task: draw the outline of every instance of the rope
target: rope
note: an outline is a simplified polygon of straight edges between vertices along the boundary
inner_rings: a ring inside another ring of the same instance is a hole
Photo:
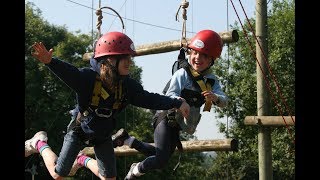
[[[102,20],[103,18],[102,13],[102,9],[104,9],[104,8],[112,10],[120,19],[122,24],[122,28],[124,31],[125,27],[123,21],[121,17],[118,13],[118,12],[111,8],[112,7],[105,6],[100,8],[100,4],[99,3],[99,7],[96,11],[96,14],[98,17],[97,25],[96,26],[98,30],[100,37],[102,36],[101,31]]]
[[[99,7],[97,11],[96,9],[96,14],[98,17],[97,23],[96,26],[99,33],[100,38],[101,36],[101,27],[103,15],[102,17],[101,2],[101,0],[99,0]]]
[[[228,65],[227,63],[228,74],[226,90],[228,91],[228,87],[230,76],[230,64],[229,53],[230,55],[229,51],[230,53],[229,43],[227,43],[227,56],[228,62],[227,60]],[[227,31],[229,31],[229,15],[228,4],[228,0],[227,2]],[[229,116],[228,118],[228,112],[227,115],[227,132],[226,137],[229,138],[229,128],[228,124],[229,126],[228,120]]]
[[[229,59],[230,53],[230,47],[228,42],[227,45],[227,68],[228,72],[227,79],[226,92],[228,92],[228,87],[230,80],[230,57]],[[226,137],[229,138],[229,115],[228,117],[229,112],[227,112],[226,121],[227,121],[226,126],[227,126],[226,129],[227,129],[226,133]],[[228,0],[227,1],[227,9],[226,7],[227,15],[227,31],[229,31],[229,19]],[[226,168],[227,180],[229,180],[229,165],[227,165]],[[226,153],[228,164],[230,164],[229,154],[228,151]]]
[[[182,37],[180,42],[181,46],[182,48],[183,46],[183,40],[185,44],[185,47],[187,47],[186,32],[186,24],[187,16],[187,12],[186,8],[188,8],[189,4],[189,2],[185,0],[182,0],[181,4],[178,9],[176,15],[176,21],[178,21],[179,23],[178,15],[181,8],[183,9],[182,16],[183,20],[182,33]]]
[[[125,1],[120,8],[119,13],[121,11],[124,6],[125,5],[126,5],[127,0],[125,0]],[[112,22],[108,30],[108,32],[111,28],[116,18],[117,17],[115,17]],[[126,10],[125,12],[125,17],[122,19],[127,19],[126,16]]]
[[[121,17],[123,18],[123,19],[134,22],[135,23],[139,23],[145,25],[151,26],[153,27],[160,28],[168,30],[176,31],[180,31],[180,30],[169,27],[161,26],[162,25],[157,25],[153,24],[140,21],[128,18]],[[87,6],[80,3],[75,2],[70,0],[65,0],[68,1],[77,5],[81,6],[91,9],[93,8]],[[111,13],[103,12],[105,13],[112,16],[116,16],[113,14],[109,14]],[[191,31],[187,31],[187,33],[191,33],[193,34],[196,32]]]
[[[263,54],[264,60],[267,66],[269,71],[270,71],[271,76],[275,82],[277,89],[279,92],[279,94],[286,108],[289,112],[290,117],[291,117],[293,123],[295,123],[295,122],[291,114],[292,114],[292,112],[288,107],[286,102],[282,95],[280,88],[277,81],[274,76],[274,75],[271,70],[270,66],[267,60],[266,61],[266,56],[264,52],[265,51],[262,51],[262,48],[258,40],[257,39],[256,35],[254,33],[254,36],[259,46],[259,47],[261,50]],[[252,32],[254,32],[251,24],[249,20],[248,22],[249,24]],[[241,6],[244,12],[244,9],[242,5],[241,1],[239,1]],[[283,117],[284,122],[286,123],[285,119]],[[247,19],[248,19],[246,13],[245,14]]]
[[[93,17],[94,11],[93,10],[94,0],[92,0],[91,9],[91,13],[92,11],[91,16],[92,16],[91,19],[91,27],[92,25],[91,30],[92,40],[92,44],[94,47],[94,37],[93,22]],[[94,52],[94,49],[93,50]]]
[[[268,79],[266,79],[266,75],[263,70],[260,63],[259,62],[254,52],[255,52],[249,39],[248,40],[248,35],[241,21],[233,3],[232,0],[230,0],[237,16],[240,23],[242,27],[243,31],[245,35],[246,40],[247,40],[249,45],[251,49],[251,51],[256,60],[263,75],[263,77],[267,85],[269,91],[274,102],[275,102],[278,109],[279,110],[282,117],[286,125],[286,127],[288,131],[291,138],[293,138],[290,130],[282,114],[283,114],[281,106],[279,109],[279,104],[277,100],[275,99],[270,87],[270,85]],[[258,43],[261,50],[263,52],[264,58],[265,63],[268,64],[266,60],[266,57],[259,43],[253,30],[251,29],[253,34],[255,38]],[[271,72],[270,66],[268,66],[268,68],[274,80],[275,80],[273,75]],[[250,22],[247,16],[247,14],[246,16],[247,20],[251,26]],[[280,93],[280,89],[277,85],[277,89]],[[244,10],[242,4],[241,5],[241,6],[245,14],[246,14]],[[293,121],[294,123],[293,117],[290,115]],[[294,145],[295,144],[295,140],[293,140]],[[286,108],[288,107],[286,106],[285,106]]]

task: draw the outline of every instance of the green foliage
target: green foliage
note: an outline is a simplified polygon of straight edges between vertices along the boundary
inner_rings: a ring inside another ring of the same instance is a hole
[[[247,126],[243,123],[245,116],[250,116],[257,115],[256,78],[256,67],[255,50],[255,38],[251,32],[251,27],[255,28],[255,23],[254,19],[250,19],[250,25],[247,20],[244,24],[244,30],[239,28],[236,22],[232,28],[238,30],[239,36],[239,41],[228,46],[229,59],[226,57],[220,60],[214,70],[219,77],[228,77],[222,83],[230,99],[229,106],[224,111],[216,110],[222,116],[227,116],[231,121],[230,129],[228,131],[222,123],[219,129],[230,137],[239,140],[239,151],[227,154],[219,152],[209,173],[217,179],[259,179],[258,150],[258,126]],[[294,115],[295,109],[295,48],[295,6],[294,1],[289,0],[287,1],[273,1],[272,6],[268,13],[268,60],[270,73],[267,79],[270,85],[270,97],[272,110],[270,115],[281,116]],[[295,137],[294,128],[290,127],[280,127],[278,128],[272,128],[272,137],[273,173],[274,179],[293,179],[295,174],[294,137]],[[246,39],[247,36],[250,42]],[[226,171],[221,171],[222,168]]]
[[[210,157],[202,153],[186,153],[182,154],[180,167],[174,175],[172,170],[178,161],[179,153],[174,153],[167,167],[144,175],[141,179],[191,179],[259,179],[258,150],[258,128],[254,126],[244,126],[243,121],[247,115],[256,115],[257,110],[256,85],[256,62],[255,55],[245,38],[247,34],[252,46],[255,47],[255,41],[248,22],[244,22],[245,32],[236,22],[231,29],[237,29],[240,37],[239,41],[228,46],[229,57],[221,58],[212,68],[218,77],[226,77],[220,79],[224,90],[230,98],[229,106],[224,109],[214,109],[220,117],[229,117],[231,123],[228,129],[222,122],[219,129],[229,137],[237,139],[239,143],[238,152],[217,152],[216,157]],[[73,34],[67,31],[67,27],[51,25],[41,17],[41,11],[28,1],[25,6],[25,133],[26,139],[31,137],[36,131],[43,130],[48,132],[50,145],[55,152],[59,153],[63,140],[63,135],[70,120],[69,110],[73,109],[75,102],[75,94],[43,65],[33,58],[30,53],[30,46],[37,41],[41,41],[49,48],[54,48],[54,55],[79,67],[89,66],[88,62],[82,60],[82,54],[92,51],[92,36],[84,34]],[[295,91],[294,87],[295,77],[295,25],[294,0],[274,0],[268,14],[268,58],[272,72],[278,83],[274,83],[273,77],[269,76],[272,91],[277,101],[272,100],[272,115],[294,115],[295,109]],[[295,135],[294,128],[272,128],[272,141],[273,171],[274,179],[294,179],[295,164],[294,149],[292,139]],[[124,126],[129,133],[137,138],[146,142],[153,142],[152,113],[148,110],[129,105],[119,116],[117,120],[117,129]],[[130,167],[131,163],[141,161],[146,158],[140,154],[136,156],[117,157],[117,164],[118,178],[123,179]],[[37,179],[51,179],[45,167],[41,156],[34,155],[26,158],[26,168],[34,164],[38,164]],[[75,176],[67,179],[98,179],[87,169],[81,168]],[[141,75],[142,69],[133,64],[131,68],[131,76],[141,83]],[[194,137],[183,134],[182,140],[194,139]],[[251,26],[255,27],[255,19],[250,19]],[[277,90],[278,84],[281,91],[282,97]],[[285,111],[286,105],[291,111]],[[283,99],[286,100],[287,105],[283,104]],[[279,107],[275,103],[282,103]]]

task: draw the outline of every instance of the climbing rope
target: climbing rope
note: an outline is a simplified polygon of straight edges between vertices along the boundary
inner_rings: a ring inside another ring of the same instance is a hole
[[[107,6],[101,7],[100,6],[100,0],[99,3],[99,7],[96,11],[96,15],[98,16],[97,24],[96,26],[99,33],[100,38],[102,36],[101,31],[102,20],[103,18],[102,13],[102,9],[104,9],[104,8],[112,10],[119,18],[121,20],[122,26],[122,31],[123,29],[122,33],[123,32],[125,28],[124,23],[120,15],[119,15],[117,11],[116,11],[112,8]]]
[[[295,143],[295,141],[289,128],[287,124],[285,119],[282,114],[283,114],[282,108],[281,108],[279,103],[278,102],[275,98],[271,89],[269,81],[266,77],[266,75],[254,52],[255,52],[249,39],[248,40],[248,35],[241,21],[233,3],[232,0],[230,0],[237,16],[239,21],[241,25],[247,41],[251,49],[251,52],[253,52],[253,56],[254,56],[256,60],[263,75],[264,81],[266,82],[267,86],[272,98],[275,103],[277,108],[281,115],[283,119],[290,136],[293,140],[294,145]],[[267,66],[271,76],[275,83],[277,87],[277,91],[279,92],[281,99],[284,103],[285,104],[285,108],[289,111],[289,115],[294,123],[294,120],[291,114],[291,112],[289,108],[288,108],[285,100],[282,95],[281,91],[268,63],[266,59],[266,55],[265,55],[264,51],[263,51],[254,31],[248,18],[242,5],[241,1],[239,1],[242,8],[245,14],[247,20],[250,26],[251,30],[252,33],[255,38],[256,42],[257,42],[262,53],[264,58],[263,59]]]
[[[230,57],[229,59],[230,53],[230,47],[228,42],[227,45],[227,70],[228,72],[227,79],[226,92],[228,92],[228,87],[230,80]],[[226,125],[226,138],[229,138],[229,115],[228,115],[229,113],[227,109],[226,122],[227,120]],[[229,180],[229,167],[230,161],[229,157],[229,153],[227,150],[226,154],[228,165],[226,166],[226,170],[227,180]],[[226,13],[227,17],[227,31],[229,31],[229,17],[228,0],[227,3]]]
[[[187,47],[187,42],[188,44],[186,37],[186,24],[187,16],[187,12],[186,8],[187,9],[189,5],[189,2],[185,0],[182,0],[181,4],[178,9],[176,15],[176,21],[180,22],[179,21],[178,15],[181,8],[182,8],[182,15],[183,21],[182,32],[182,36],[180,42],[181,47]]]
[[[126,6],[127,0],[125,0],[125,1],[119,9],[118,12],[122,12],[121,11],[124,6],[125,4]],[[110,25],[108,31],[107,29],[107,33],[111,28],[113,24],[115,21],[116,17],[115,17]],[[121,17],[126,20],[127,19],[126,16],[126,9],[125,12],[125,17]],[[124,31],[124,33],[125,33],[125,32]]]

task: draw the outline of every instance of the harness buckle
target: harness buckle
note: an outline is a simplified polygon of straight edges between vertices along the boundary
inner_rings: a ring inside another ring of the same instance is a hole
[[[89,114],[93,112],[93,111],[89,106],[87,110],[86,110],[82,113],[84,117],[88,116]]]
[[[175,116],[175,112],[171,112],[166,115],[167,119],[167,121],[168,125],[172,127],[176,127],[177,126],[177,122]]]
[[[108,118],[112,116],[113,112],[111,109],[105,108],[99,108],[95,109],[95,112],[98,117],[103,117]]]

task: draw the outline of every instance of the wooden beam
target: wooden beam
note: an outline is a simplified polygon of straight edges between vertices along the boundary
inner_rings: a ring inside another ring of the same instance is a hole
[[[286,126],[286,125],[290,126],[294,126],[295,124],[295,116],[246,116],[244,122],[245,125],[251,125],[268,126]]]
[[[227,139],[207,140],[198,140],[182,141],[182,144],[184,152],[192,152],[213,151],[237,151],[238,149],[238,141],[234,139]],[[129,147],[125,145],[121,147],[118,147],[114,149],[116,156],[124,156],[137,155],[139,152],[136,150]],[[90,156],[94,156],[94,152],[93,147],[85,147],[83,151],[86,155]],[[154,145],[154,143],[150,143],[148,144]],[[176,151],[178,151],[177,149],[176,147]]]
[[[136,47],[137,56],[141,56],[146,55],[164,53],[179,50],[181,47],[180,40],[174,40],[170,41],[166,41],[157,43],[142,45]],[[220,32],[219,34],[221,37],[223,41],[223,43],[230,43],[237,42],[239,38],[238,32],[235,30],[230,31]],[[90,53],[85,53],[83,56],[83,60],[85,61],[89,61],[93,54],[93,52],[88,52]],[[190,39],[188,37],[187,39],[188,43],[190,43]]]

